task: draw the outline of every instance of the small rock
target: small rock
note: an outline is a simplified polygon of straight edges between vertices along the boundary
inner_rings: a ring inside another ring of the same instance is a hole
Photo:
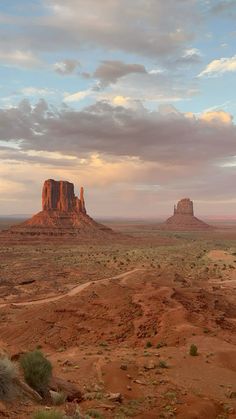
[[[70,360],[66,360],[63,362],[63,366],[73,366],[73,364]]]
[[[132,381],[134,382],[134,383],[142,385],[146,385],[147,384],[137,379]]]
[[[94,391],[98,392],[102,391],[102,387],[101,387],[97,384],[95,384],[94,387]]]
[[[120,369],[125,370],[129,369],[128,368],[126,364],[121,364],[120,367]]]
[[[122,402],[122,397],[121,393],[109,393],[107,396],[108,400],[115,402]]]
[[[147,370],[155,369],[156,368],[156,364],[152,361],[150,361],[150,362],[144,365],[144,368]]]

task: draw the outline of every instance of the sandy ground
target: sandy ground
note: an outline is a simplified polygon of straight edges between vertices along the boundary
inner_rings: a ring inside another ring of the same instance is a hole
[[[236,233],[221,230],[210,234],[176,234],[165,236],[152,228],[148,237],[149,226],[144,226],[145,234],[140,234],[140,240],[123,244],[66,246],[38,244],[11,245],[3,243],[1,255],[1,273],[3,281],[1,285],[0,326],[1,347],[14,359],[18,359],[20,353],[40,347],[53,363],[54,374],[77,385],[83,392],[84,400],[78,405],[83,413],[93,408],[104,418],[138,418],[223,419],[236,417],[236,290],[235,282],[236,260]],[[6,418],[30,418],[40,406],[28,399],[20,399],[4,405]],[[29,277],[35,281],[19,285],[23,278],[21,269],[30,270]],[[122,402],[109,401],[108,394],[121,392]],[[198,347],[198,356],[192,356],[188,353],[192,343]],[[57,408],[64,411],[71,408],[70,402]],[[61,276],[53,278],[53,266]],[[44,278],[44,260],[49,274]]]

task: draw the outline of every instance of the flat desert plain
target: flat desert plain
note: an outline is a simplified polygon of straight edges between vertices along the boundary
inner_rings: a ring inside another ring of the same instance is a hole
[[[38,401],[20,389],[14,399],[0,404],[0,416],[20,419],[33,417],[34,412],[43,409],[62,411],[68,417],[78,418],[87,417],[122,419],[132,417],[142,419],[176,418],[185,419],[223,419],[236,418],[236,224],[228,222],[214,223],[217,229],[194,232],[179,232],[161,231],[157,222],[103,220],[103,224],[120,233],[111,240],[102,242],[81,242],[77,239],[23,239],[15,241],[9,237],[0,239],[0,349],[18,364],[23,353],[39,348],[52,363],[54,380],[57,384],[57,390],[78,389],[82,397],[68,398],[56,407],[49,402]],[[0,223],[2,230],[17,221],[12,219],[2,219]],[[195,345],[196,357],[190,354],[191,345]]]

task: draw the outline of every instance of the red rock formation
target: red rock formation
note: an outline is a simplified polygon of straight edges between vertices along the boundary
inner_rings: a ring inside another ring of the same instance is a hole
[[[189,198],[184,198],[179,201],[174,207],[174,212],[173,216],[167,219],[163,226],[164,229],[176,231],[180,230],[184,231],[199,230],[203,230],[208,229],[212,227],[200,220],[194,216],[193,203]]]
[[[42,193],[42,211],[38,213],[28,220],[23,223],[13,227],[8,231],[12,234],[18,234],[34,236],[62,236],[67,235],[72,236],[87,237],[89,238],[93,236],[98,238],[109,234],[113,234],[112,230],[94,221],[92,218],[87,215],[86,210],[84,196],[84,190],[82,186],[80,190],[80,197],[75,196],[73,184],[67,181],[57,181],[50,179],[44,182]]]
[[[185,214],[193,216],[194,215],[193,206],[193,201],[192,201],[188,198],[183,198],[185,199],[181,199],[177,204],[177,208],[175,205],[174,210],[174,214]]]
[[[65,181],[57,181],[50,179],[44,182],[42,194],[42,207],[43,211],[57,210],[62,211],[76,211],[86,213],[84,198],[83,192],[85,191],[82,186],[80,194],[80,199],[74,195],[74,186],[72,183]]]

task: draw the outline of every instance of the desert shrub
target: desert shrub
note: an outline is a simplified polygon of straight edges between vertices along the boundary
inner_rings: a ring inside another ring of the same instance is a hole
[[[62,412],[57,411],[53,410],[50,411],[42,410],[37,412],[33,415],[33,419],[63,419],[64,416],[63,416]]]
[[[196,345],[194,344],[193,344],[190,346],[189,353],[191,356],[197,356],[198,354],[198,349]]]
[[[146,347],[147,348],[153,347],[152,346],[152,342],[148,341],[147,340]]]
[[[87,411],[86,414],[86,418],[88,415],[88,418],[92,418],[103,419],[104,417],[100,412],[94,409],[91,409]]]
[[[161,359],[158,365],[160,368],[164,368],[162,369],[168,368],[168,366],[166,362],[162,360]]]
[[[4,400],[11,399],[14,395],[14,391],[15,387],[13,381],[17,374],[17,370],[16,367],[13,362],[6,357],[0,359],[0,400]]]
[[[156,346],[157,349],[167,346],[168,345],[164,342],[159,342]]]
[[[25,380],[30,387],[37,391],[42,395],[46,394],[51,377],[52,373],[52,366],[49,360],[44,357],[43,353],[38,350],[34,350],[36,351],[26,353],[21,359],[21,366],[23,370]]]

